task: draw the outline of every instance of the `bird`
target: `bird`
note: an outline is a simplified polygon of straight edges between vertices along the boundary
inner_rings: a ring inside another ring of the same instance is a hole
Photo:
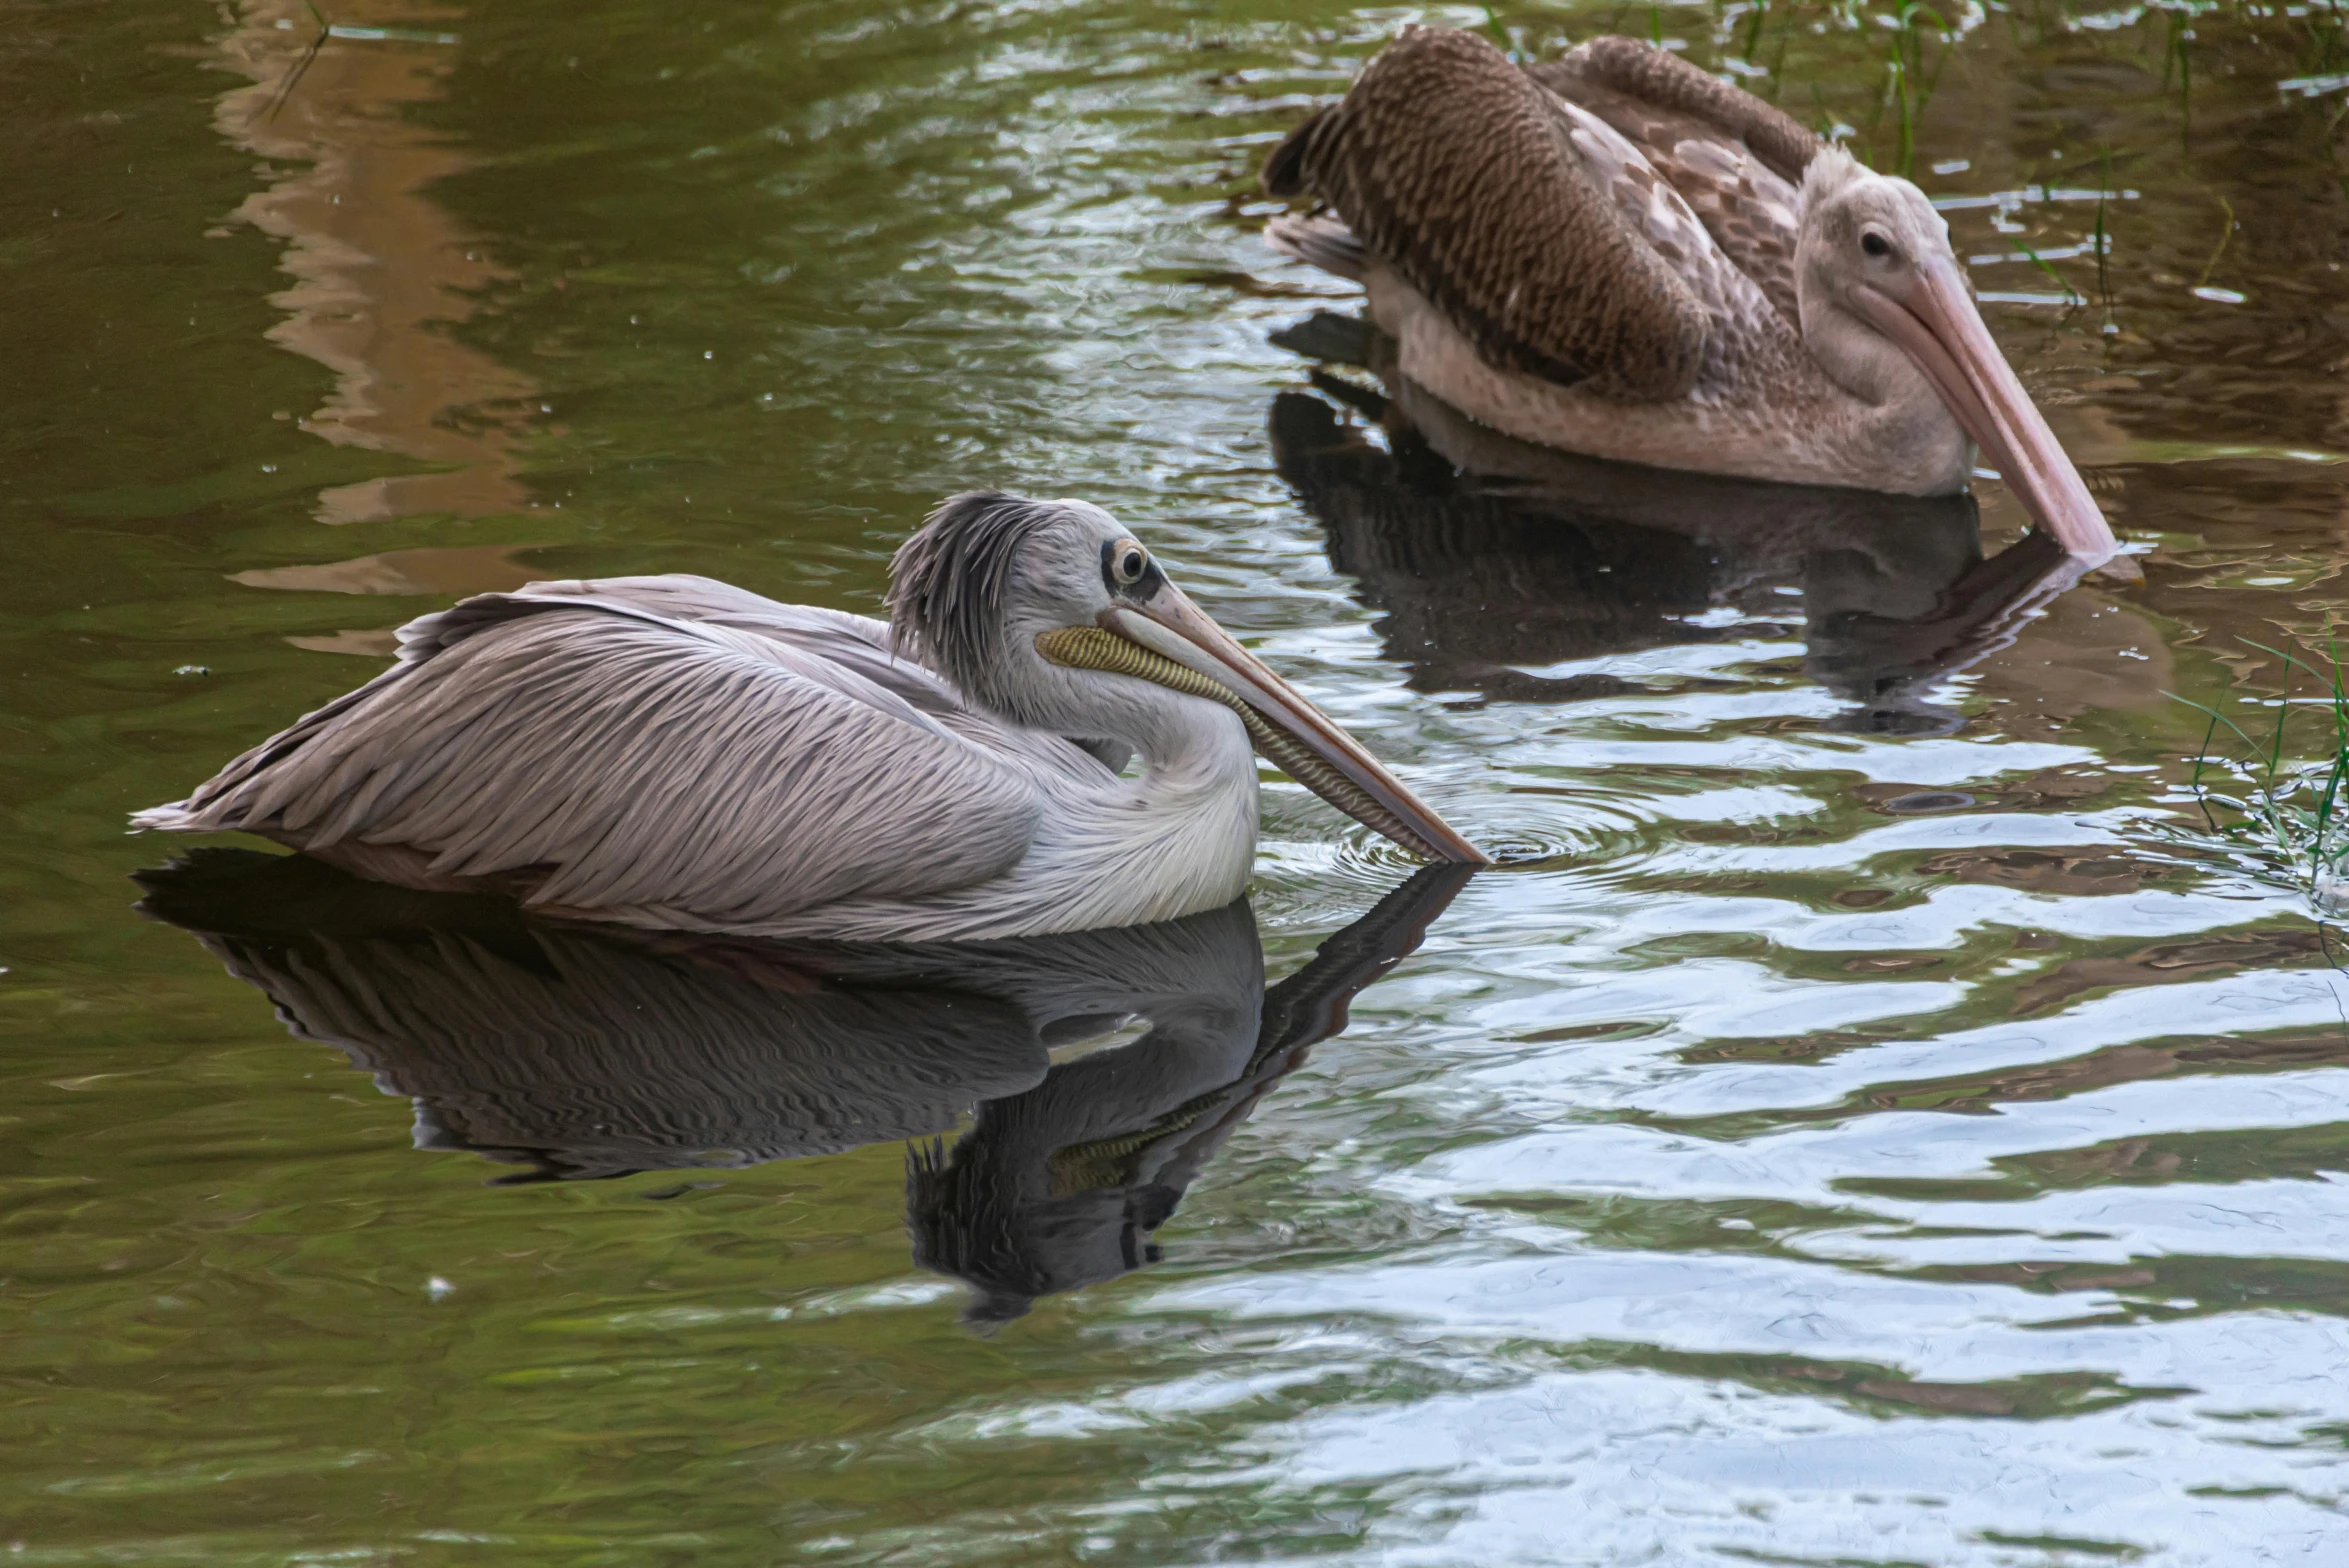
[[[1524,441],[1653,467],[1917,496],[1965,491],[1977,449],[2065,552],[2122,577],[2137,575],[2087,488],[1989,334],[1950,247],[1946,223],[1912,182],[1870,170],[1769,104],[1646,42],[1614,36],[1589,40],[1546,62],[1519,66],[1474,32],[1409,26],[1365,67],[1342,99],[1319,110],[1275,147],[1260,175],[1267,195],[1319,208],[1272,215],[1265,236],[1275,250],[1364,285],[1371,319],[1392,340],[1400,373],[1473,419]]]
[[[1245,889],[1260,824],[1255,749],[1322,798],[1427,861],[1490,862],[1351,737],[1199,610],[1125,526],[1093,504],[973,490],[941,502],[892,558],[888,623],[827,608],[787,605],[705,577],[670,575],[545,582],[472,597],[403,626],[393,667],[242,754],[183,800],[133,814],[134,829],[254,833],[364,877],[424,890],[500,892],[542,912],[655,928],[854,940],[967,940],[1140,924],[1222,907]]]

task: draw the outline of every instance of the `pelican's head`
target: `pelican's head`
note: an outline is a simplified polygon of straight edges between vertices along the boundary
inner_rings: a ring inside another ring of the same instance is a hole
[[[1946,223],[1913,183],[1867,170],[1838,148],[1814,156],[1803,177],[1797,259],[1797,288],[1805,344],[1826,371],[1856,396],[1881,404],[1922,382],[2004,478],[2041,527],[2074,555],[2100,562],[2116,556],[2118,543],[2080,477],[1991,338],[1951,250]]]
[[[1170,582],[1151,552],[1108,512],[1079,500],[1040,501],[975,491],[944,501],[894,557],[890,598],[893,642],[937,670],[977,704],[1022,725],[1072,736],[1143,743],[1150,713],[1165,711],[1169,691],[1236,711],[1258,750],[1331,804],[1414,852],[1439,860],[1486,864],[1484,857],[1338,726],[1223,631]]]

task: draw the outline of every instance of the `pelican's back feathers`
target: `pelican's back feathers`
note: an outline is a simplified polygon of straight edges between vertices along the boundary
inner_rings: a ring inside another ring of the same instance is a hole
[[[1574,124],[1554,98],[1487,42],[1470,33],[1412,26],[1370,62],[1344,99],[1310,119],[1270,156],[1263,180],[1271,195],[1315,195],[1330,203],[1353,234],[1448,316],[1491,364],[1626,400],[1668,399],[1685,394],[1700,372],[1708,327],[1707,310],[1669,263],[1625,221],[1570,140]]]
[[[931,671],[889,659],[882,626],[856,617],[777,604],[703,579],[676,577],[536,584],[514,593],[482,595],[404,627],[399,664],[231,762],[184,801],[137,814],[139,827],[260,833],[381,878],[422,887],[504,887],[542,905],[593,910],[650,925],[757,927],[842,898],[922,899],[1000,876],[1027,851],[1041,806],[1034,780],[1021,766],[1057,742],[1013,732],[967,705]]]

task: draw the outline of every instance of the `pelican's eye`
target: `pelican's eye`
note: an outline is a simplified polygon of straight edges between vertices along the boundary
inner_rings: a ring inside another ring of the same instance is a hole
[[[1141,581],[1150,564],[1147,553],[1137,544],[1129,540],[1119,542],[1112,547],[1109,564],[1112,580],[1118,586],[1129,587]]]
[[[1889,256],[1893,253],[1893,247],[1888,239],[1881,233],[1872,229],[1863,232],[1860,239],[1860,246],[1864,253],[1873,258],[1881,258]]]

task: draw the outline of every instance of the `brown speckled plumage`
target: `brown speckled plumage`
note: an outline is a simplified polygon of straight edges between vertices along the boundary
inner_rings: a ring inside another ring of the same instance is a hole
[[[1320,112],[1275,151],[1264,172],[1265,189],[1277,196],[1313,194],[1332,204],[1357,237],[1444,312],[1494,365],[1626,400],[1661,400],[1685,395],[1699,374],[1708,324],[1706,310],[1673,266],[1629,227],[1602,194],[1568,139],[1573,128],[1551,96],[1479,36],[1411,26],[1370,64],[1343,101]]]
[[[1842,381],[1819,360],[1797,283],[1807,203],[1850,185],[1854,166],[1776,109],[1648,44],[1618,37],[1590,40],[1552,61],[1520,68],[1478,35],[1409,26],[1368,65],[1347,96],[1295,131],[1265,165],[1268,192],[1319,199],[1315,212],[1275,215],[1265,231],[1274,248],[1365,286],[1370,320],[1393,340],[1399,373],[1483,423],[1526,440],[1622,461],[1771,480],[1930,495],[1963,489],[1968,472],[1963,433],[1929,388],[1913,375],[1889,401],[1871,381]],[[1831,160],[1842,179],[1814,179]]]
[[[1634,40],[1608,36],[1578,46],[1559,59],[1527,68],[1527,74],[1544,87],[1592,112],[1632,143],[1688,203],[1727,258],[1759,287],[1789,323],[1799,322],[1793,270],[1797,222],[1796,188],[1824,141],[1776,108],[1705,74],[1677,56]]]
[[[2108,523],[1982,319],[1940,213],[1911,181],[1864,168],[1772,106],[1656,47],[1619,36],[1590,40],[1552,61],[1520,67],[1474,33],[1407,27],[1366,68],[1342,101],[1318,113],[1274,151],[1263,174],[1267,192],[1320,205],[1270,217],[1264,234],[1273,249],[1363,285],[1367,319],[1386,338],[1398,376],[1484,426],[1545,447],[1652,467],[1915,496],[1959,494],[1985,459],[2073,558],[2109,563],[2120,549]]]
[[[1528,67],[1526,74],[1559,95],[1587,105],[1636,142],[1669,147],[1663,137],[1646,133],[1643,127],[1680,116],[1684,128],[1674,131],[1674,139],[1694,133],[1742,142],[1779,178],[1795,184],[1824,143],[1784,112],[1701,71],[1670,52],[1624,37],[1602,37],[1577,46],[1556,60]],[[1621,120],[1609,100],[1639,117]]]

